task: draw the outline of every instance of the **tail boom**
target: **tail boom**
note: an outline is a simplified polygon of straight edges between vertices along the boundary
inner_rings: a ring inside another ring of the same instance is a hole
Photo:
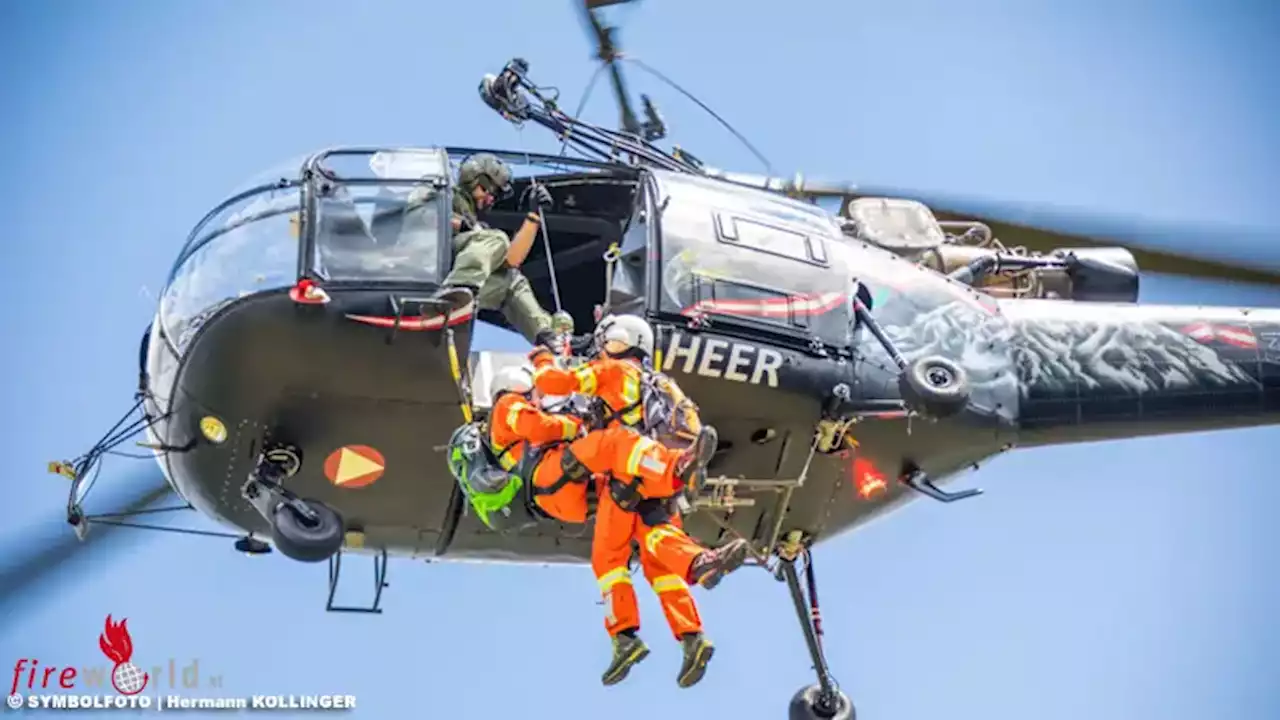
[[[1280,309],[1244,309],[1208,307],[1075,303],[1055,301],[1026,300],[1001,302],[1001,311],[1012,325],[1011,349],[1018,377],[1020,443],[1027,446],[1241,427],[1280,424]]]

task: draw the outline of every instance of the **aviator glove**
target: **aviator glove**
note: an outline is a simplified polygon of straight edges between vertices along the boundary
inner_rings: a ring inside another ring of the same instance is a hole
[[[541,210],[549,210],[553,203],[553,199],[548,189],[543,185],[534,183],[530,185],[522,194],[520,198],[520,206],[532,213],[537,213]]]
[[[590,334],[580,335],[571,336],[569,342],[571,353],[576,356],[585,356],[590,355],[594,342],[594,337]]]

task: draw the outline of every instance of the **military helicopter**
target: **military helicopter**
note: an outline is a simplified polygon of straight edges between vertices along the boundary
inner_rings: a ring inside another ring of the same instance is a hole
[[[553,195],[540,244],[524,267],[541,301],[586,332],[607,312],[642,314],[658,336],[655,367],[676,377],[721,437],[687,519],[690,532],[709,544],[740,536],[789,589],[818,678],[791,700],[791,718],[851,718],[854,705],[833,683],[822,649],[811,546],[920,497],[951,504],[982,492],[942,488],[939,482],[1015,447],[1280,423],[1280,310],[1137,305],[1140,269],[1280,285],[1280,271],[1237,267],[1078,237],[908,193],[719,171],[682,149],[663,150],[667,126],[648,96],[638,114],[629,98],[614,35],[598,10],[627,0],[585,0],[584,9],[621,112],[617,131],[566,113],[518,58],[480,82],[481,99],[509,122],[542,126],[583,157],[490,150],[519,169],[513,195],[537,182]],[[478,309],[469,292],[440,288],[451,262],[448,228],[452,168],[478,148],[330,148],[227,199],[197,223],[173,266],[159,308],[141,343],[135,423],[123,420],[85,456],[49,466],[72,481],[66,516],[82,541],[94,524],[174,529],[132,521],[170,491],[234,532],[193,531],[234,538],[237,551],[328,563],[328,610],[379,612],[389,556],[445,561],[584,562],[589,555],[591,528],[548,522],[506,533],[492,531],[472,516],[439,451],[457,425],[487,411],[489,383],[499,368],[524,361],[523,354],[485,351],[474,344],[477,321],[506,328],[502,316]],[[115,514],[89,515],[83,499],[105,452],[143,430],[168,483]],[[343,556],[372,556],[375,586],[369,607],[335,606]],[[513,233],[524,214],[511,197],[494,207],[488,222]]]

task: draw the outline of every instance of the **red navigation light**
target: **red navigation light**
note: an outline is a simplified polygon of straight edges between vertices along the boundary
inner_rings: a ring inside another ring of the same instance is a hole
[[[870,500],[887,490],[887,483],[884,476],[875,466],[872,462],[861,457],[856,457],[853,462],[852,469],[855,489],[859,497],[865,500]]]
[[[330,301],[331,297],[310,278],[301,278],[289,292],[289,297],[296,303],[308,305],[323,305]]]

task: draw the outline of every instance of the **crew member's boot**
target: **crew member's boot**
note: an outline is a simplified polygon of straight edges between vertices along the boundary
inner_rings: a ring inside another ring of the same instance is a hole
[[[676,462],[675,473],[675,480],[678,488],[688,487],[692,488],[697,477],[706,467],[714,454],[718,444],[718,434],[712,426],[704,425],[692,445],[682,452]]]
[[[680,688],[687,688],[697,683],[703,678],[708,664],[714,653],[714,646],[701,632],[685,634],[682,638],[683,660],[677,680]]]
[[[711,590],[726,576],[743,565],[749,554],[749,543],[743,539],[736,539],[718,548],[705,550],[694,559],[690,567],[688,581]]]
[[[647,657],[650,651],[644,642],[638,636],[634,630],[620,632],[612,638],[613,642],[613,655],[610,664],[602,676],[602,683],[607,686],[616,684],[625,679],[631,668]]]

